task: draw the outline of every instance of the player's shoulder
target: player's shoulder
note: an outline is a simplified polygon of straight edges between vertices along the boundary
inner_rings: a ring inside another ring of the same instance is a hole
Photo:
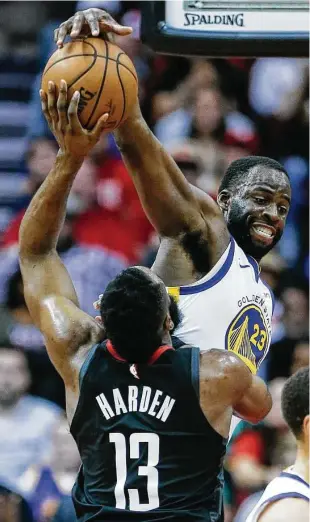
[[[249,373],[249,370],[244,362],[236,355],[233,352],[221,349],[216,348],[212,348],[205,351],[200,351],[200,358],[201,364],[205,367],[213,367],[220,368],[224,371],[229,371],[242,372]]]
[[[308,522],[309,518],[309,501],[305,498],[285,497],[287,498],[281,498],[267,505],[265,509],[258,518],[256,522],[285,522],[290,521],[297,520],[296,516],[298,512],[298,522]]]
[[[275,477],[267,486],[263,496],[263,500],[267,500],[271,498],[274,498],[280,495],[287,495],[292,496],[292,492],[296,492],[296,496],[301,495],[309,498],[309,485],[302,477],[295,473],[293,465],[290,467],[285,469],[281,472],[279,476]]]
[[[222,385],[229,388],[233,385],[234,389],[239,388],[245,389],[250,385],[251,375],[250,371],[244,362],[237,356],[233,353],[220,349],[209,349],[211,350],[200,352],[200,378],[209,382],[211,380],[218,383],[222,383]]]

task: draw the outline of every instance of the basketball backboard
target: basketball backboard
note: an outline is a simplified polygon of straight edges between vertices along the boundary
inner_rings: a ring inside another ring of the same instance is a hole
[[[160,53],[193,56],[225,57],[229,56],[248,57],[261,56],[289,56],[304,57],[309,55],[309,7],[308,0],[246,0],[242,1],[234,0],[180,0],[152,1],[148,0],[143,2],[142,31],[142,40],[155,51]]]

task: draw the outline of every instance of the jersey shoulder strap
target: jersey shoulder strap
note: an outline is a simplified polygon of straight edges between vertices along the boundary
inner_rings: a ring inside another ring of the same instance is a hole
[[[178,287],[167,287],[168,292],[177,302],[180,298],[180,296],[186,296],[203,292],[213,287],[223,280],[228,273],[232,266],[235,256],[236,249],[240,248],[231,236],[230,242],[225,251],[217,262],[208,273],[203,276],[199,281],[191,284]]]
[[[261,514],[269,504],[288,498],[298,498],[309,502],[309,486],[302,478],[295,474],[286,470],[269,483],[258,503],[246,520],[246,522],[256,522]]]
[[[193,389],[198,400],[199,400],[199,382],[200,360],[200,348],[192,346],[184,343],[180,340],[174,336],[173,342],[173,346],[176,350],[175,344],[177,347],[177,356],[176,363],[179,368],[180,374],[186,375],[187,381]]]
[[[80,370],[79,377],[79,387],[81,391],[81,389],[84,378],[95,357],[97,349],[101,346],[101,343],[97,343],[90,349],[84,362]]]

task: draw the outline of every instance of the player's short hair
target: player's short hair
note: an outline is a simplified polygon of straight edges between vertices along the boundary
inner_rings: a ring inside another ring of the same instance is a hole
[[[289,179],[288,173],[281,164],[277,161],[273,159],[267,157],[259,156],[248,156],[234,161],[230,164],[221,182],[218,193],[225,189],[231,190],[236,188],[244,182],[245,177],[249,174],[250,170],[257,166],[260,166],[279,171],[284,173],[287,177]]]
[[[304,418],[309,414],[309,368],[302,368],[290,377],[285,383],[282,394],[282,407],[283,415],[288,425],[296,437],[297,438],[301,437]]]
[[[162,344],[162,328],[164,323],[166,303],[164,293],[164,288],[141,270],[134,267],[130,267],[119,274],[107,287],[101,299],[100,311],[107,337],[111,341],[117,352],[129,362],[134,363],[146,363],[154,351]]]

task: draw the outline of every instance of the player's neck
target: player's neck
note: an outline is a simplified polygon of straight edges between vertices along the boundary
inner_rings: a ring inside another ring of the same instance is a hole
[[[305,448],[304,445],[299,443],[297,449],[297,454],[295,463],[293,467],[294,467],[294,471],[299,475],[308,483],[309,483],[309,452],[308,448]]]
[[[166,332],[163,337],[162,340],[162,345],[167,345],[172,346],[172,342],[171,337],[169,333],[170,332]]]

